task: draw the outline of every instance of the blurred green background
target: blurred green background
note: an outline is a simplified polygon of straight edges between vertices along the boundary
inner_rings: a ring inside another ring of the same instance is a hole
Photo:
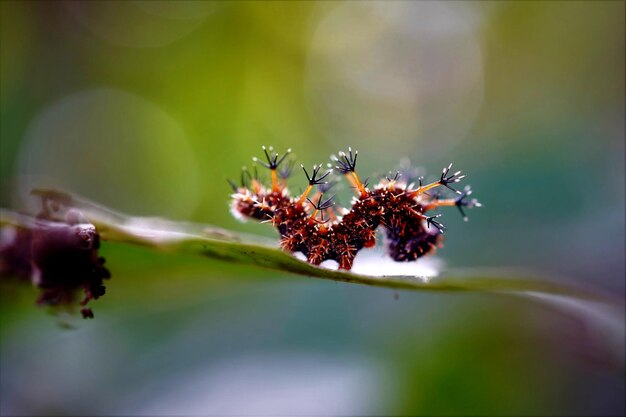
[[[468,224],[451,210],[441,219],[449,227],[445,248],[437,254],[448,266],[519,266],[541,270],[569,281],[620,295],[625,290],[624,53],[624,2],[136,2],[2,1],[0,59],[0,202],[2,207],[25,208],[32,186],[49,186],[75,192],[129,214],[197,221],[246,232],[275,236],[269,225],[240,224],[229,214],[227,177],[236,178],[262,145],[274,145],[279,152],[289,147],[304,165],[326,162],[330,154],[350,146],[359,150],[360,173],[374,180],[406,157],[435,175],[450,161],[465,172],[484,208],[472,211]],[[33,307],[35,289],[2,286],[0,412],[4,415],[108,415],[245,414],[270,415],[623,415],[624,378],[596,349],[584,324],[549,307],[503,296],[401,293],[397,300],[392,291],[319,281],[217,262],[106,243],[102,251],[113,274],[104,297],[93,304],[96,320],[85,322],[70,317],[71,331],[58,326],[58,320]],[[295,191],[305,184],[298,171],[290,184]],[[349,190],[342,190],[340,200],[347,205]]]

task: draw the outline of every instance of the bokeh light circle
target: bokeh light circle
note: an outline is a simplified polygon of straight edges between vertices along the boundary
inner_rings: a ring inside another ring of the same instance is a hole
[[[32,120],[23,140],[17,167],[20,195],[24,201],[32,188],[39,187],[57,188],[81,194],[111,207],[139,215],[165,215],[184,219],[195,209],[198,198],[198,172],[194,154],[179,123],[149,100],[121,90],[103,88],[76,93],[51,104]]]
[[[310,111],[329,140],[374,151],[383,144],[397,147],[399,151],[412,152],[429,148],[435,151],[444,150],[464,138],[482,104],[483,82],[482,52],[477,33],[479,22],[470,5],[444,2],[346,2],[333,9],[318,21],[313,34],[308,59],[305,86]]]
[[[161,1],[64,1],[65,7],[81,26],[99,38],[118,45],[140,48],[165,46],[178,40],[189,34],[202,24],[208,16],[218,7],[220,3],[205,1],[177,1],[173,2]]]

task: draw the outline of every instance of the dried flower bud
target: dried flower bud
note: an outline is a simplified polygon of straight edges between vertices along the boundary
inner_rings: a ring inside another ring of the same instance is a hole
[[[102,280],[110,278],[110,273],[104,266],[105,259],[98,256],[100,241],[99,235],[94,225],[87,222],[78,211],[70,210],[66,216],[67,222],[50,221],[41,215],[30,224],[28,228],[4,228],[2,232],[3,239],[0,248],[0,274],[30,278],[33,284],[42,290],[37,300],[39,305],[70,305],[74,303],[77,290],[83,289],[84,297],[79,305],[83,306],[93,299],[97,299],[106,292]],[[94,313],[88,308],[83,308],[81,312],[84,318],[92,318]]]

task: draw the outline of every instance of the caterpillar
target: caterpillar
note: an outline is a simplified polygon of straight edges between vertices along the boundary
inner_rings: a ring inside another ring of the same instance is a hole
[[[394,177],[384,177],[370,190],[366,181],[361,181],[356,170],[358,151],[350,149],[331,156],[336,165],[323,172],[321,165],[314,165],[310,172],[301,164],[308,183],[302,195],[292,197],[287,187],[287,179],[293,171],[294,161],[287,161],[291,148],[281,156],[271,148],[262,147],[266,161],[253,157],[253,161],[269,169],[271,182],[267,187],[260,179],[255,165],[252,173],[243,167],[239,186],[228,179],[233,190],[231,208],[232,215],[241,220],[251,219],[270,223],[279,231],[281,248],[290,253],[301,252],[311,264],[318,265],[327,260],[337,261],[339,269],[350,270],[359,250],[376,246],[376,231],[379,226],[383,227],[387,252],[394,261],[413,261],[442,247],[445,226],[437,220],[442,214],[430,215],[426,214],[440,207],[457,207],[466,221],[465,208],[481,207],[477,199],[468,197],[473,193],[468,185],[461,192],[451,186],[466,177],[459,171],[450,174],[452,163],[444,168],[439,179],[427,184],[423,184],[423,177],[415,177],[415,170],[405,166],[405,172],[397,171]],[[335,209],[334,196],[328,198],[324,197],[334,184],[330,177],[333,172],[343,175],[356,193],[350,209]],[[455,198],[442,198],[438,192],[442,187],[455,193]]]

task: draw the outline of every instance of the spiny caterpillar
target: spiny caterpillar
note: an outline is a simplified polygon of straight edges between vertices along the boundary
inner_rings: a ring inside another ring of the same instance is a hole
[[[423,177],[414,178],[415,170],[404,173],[399,171],[392,177],[383,178],[371,191],[366,183],[362,182],[356,172],[357,151],[340,152],[330,158],[338,165],[321,174],[322,165],[314,165],[311,173],[301,165],[308,182],[306,189],[299,197],[291,197],[287,188],[287,180],[293,168],[293,162],[283,164],[289,154],[290,149],[281,157],[271,148],[263,148],[267,162],[254,158],[252,159],[270,170],[271,186],[267,187],[261,183],[255,168],[253,174],[243,168],[240,186],[228,180],[234,192],[231,210],[234,216],[241,219],[250,218],[263,222],[270,222],[279,230],[281,247],[288,252],[302,252],[310,264],[318,265],[326,260],[336,260],[340,269],[351,270],[356,254],[363,248],[372,247],[376,244],[376,230],[380,225],[384,228],[387,252],[394,261],[414,261],[442,246],[444,226],[436,220],[442,215],[426,215],[432,210],[446,206],[456,206],[467,221],[464,208],[481,207],[477,199],[469,199],[472,190],[467,185],[462,193],[450,186],[465,177],[460,171],[450,174],[451,164],[443,169],[439,180],[423,185]],[[325,181],[334,170],[343,175],[357,193],[350,210],[344,209],[334,210],[333,197],[324,198],[333,181]],[[446,187],[458,195],[454,198],[442,198],[437,194],[428,192],[438,187]],[[309,198],[314,187],[318,187],[316,192]],[[416,188],[414,180],[419,181]]]

